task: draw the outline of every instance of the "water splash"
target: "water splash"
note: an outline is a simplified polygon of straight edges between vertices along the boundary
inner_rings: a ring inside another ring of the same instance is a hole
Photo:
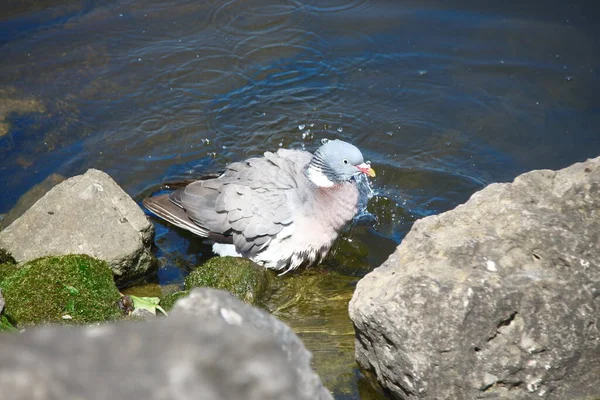
[[[355,218],[355,221],[366,219],[369,220],[376,220],[376,216],[368,211],[367,210],[367,206],[369,201],[375,194],[370,181],[365,174],[360,173],[360,174],[354,176],[359,192],[358,208],[358,212]]]

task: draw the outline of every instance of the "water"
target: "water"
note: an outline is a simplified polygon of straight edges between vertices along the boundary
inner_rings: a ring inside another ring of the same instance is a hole
[[[598,9],[593,1],[473,1],[295,0],[167,1],[16,0],[0,6],[0,148],[0,213],[6,213],[28,189],[53,173],[71,177],[93,167],[107,171],[136,200],[158,189],[162,182],[183,180],[222,169],[228,162],[282,147],[315,149],[323,138],[340,138],[358,145],[377,171],[374,196],[368,205],[376,220],[360,220],[344,235],[323,267],[284,279],[304,281],[305,295],[290,299],[289,292],[279,292],[267,307],[295,327],[316,355],[315,364],[339,399],[376,398],[352,364],[352,328],[344,313],[356,280],[385,260],[416,219],[451,209],[490,182],[509,181],[522,172],[538,168],[559,168],[600,154],[600,98]],[[208,249],[191,236],[156,222],[159,253],[163,263],[158,279],[164,284],[180,282],[187,271],[206,258]],[[322,359],[341,359],[338,364],[325,366]]]

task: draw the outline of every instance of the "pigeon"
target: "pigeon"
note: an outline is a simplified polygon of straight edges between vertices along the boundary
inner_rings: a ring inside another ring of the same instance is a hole
[[[173,192],[143,199],[143,204],[148,210],[171,224],[213,241],[213,252],[222,256],[228,255],[247,258],[266,268],[285,273],[304,265],[309,266],[321,260],[325,257],[343,228],[352,220],[359,210],[359,190],[356,179],[363,174],[374,178],[376,172],[363,158],[361,151],[352,144],[339,140],[330,140],[321,145],[313,154],[303,150],[280,149],[275,152],[265,152],[263,156],[229,164],[220,176],[195,181]]]

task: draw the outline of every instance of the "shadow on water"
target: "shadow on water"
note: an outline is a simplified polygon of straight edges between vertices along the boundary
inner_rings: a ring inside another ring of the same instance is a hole
[[[315,366],[339,399],[377,399],[379,395],[369,389],[354,366],[352,328],[346,309],[357,280],[382,263],[400,242],[416,219],[451,209],[490,182],[511,180],[520,173],[535,168],[558,168],[600,154],[600,93],[597,10],[590,1],[559,2],[533,1],[484,2],[471,0],[390,2],[379,0],[205,0],[96,1],[92,0],[10,1],[0,12],[0,213],[7,213],[23,193],[52,174],[72,176],[93,167],[105,170],[138,201],[163,182],[185,180],[221,170],[228,162],[282,147],[315,149],[322,138],[341,138],[359,146],[378,172],[368,210],[375,218],[359,220],[342,236],[323,265],[282,278],[283,284],[266,307],[295,328],[315,355]],[[159,256],[163,265],[156,279],[163,285],[181,283],[185,275],[209,256],[209,248],[193,237],[155,221]]]

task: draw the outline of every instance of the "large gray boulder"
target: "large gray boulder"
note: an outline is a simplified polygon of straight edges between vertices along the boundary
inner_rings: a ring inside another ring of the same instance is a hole
[[[287,333],[276,339],[271,333],[287,331],[283,323],[275,320],[263,323],[265,330],[254,325],[249,318],[268,320],[265,315],[225,293],[207,290],[195,292],[168,317],[139,323],[125,323],[84,328],[47,327],[19,334],[4,334],[0,341],[0,386],[3,399],[19,400],[32,399],[107,399],[250,400],[306,400],[333,399],[317,379],[307,379],[304,369],[309,367],[302,353],[298,351],[298,338]],[[288,347],[282,346],[282,339]]]
[[[177,301],[171,313],[173,315],[192,316],[204,321],[218,320],[226,322],[232,330],[240,330],[257,333],[261,336],[270,338],[284,354],[289,363],[288,369],[292,371],[293,379],[297,386],[297,390],[294,399],[327,400],[333,399],[329,391],[323,386],[319,377],[312,369],[310,364],[312,355],[289,326],[266,312],[242,302],[227,292],[209,288],[193,289],[190,295]]]
[[[50,255],[85,254],[108,262],[114,273],[118,284],[133,280],[146,274],[153,266],[151,247],[154,231],[153,226],[135,202],[116,184],[112,178],[102,171],[90,169],[83,175],[73,177],[55,186],[13,223],[0,232],[0,248],[7,249],[19,263]]]
[[[541,170],[521,175],[511,184],[493,184],[473,195],[467,203],[445,213],[418,221],[392,256],[382,265],[359,282],[349,307],[356,332],[356,359],[363,368],[371,372],[393,398],[451,399],[498,398],[523,399],[581,399],[600,398],[600,157],[559,171]]]

